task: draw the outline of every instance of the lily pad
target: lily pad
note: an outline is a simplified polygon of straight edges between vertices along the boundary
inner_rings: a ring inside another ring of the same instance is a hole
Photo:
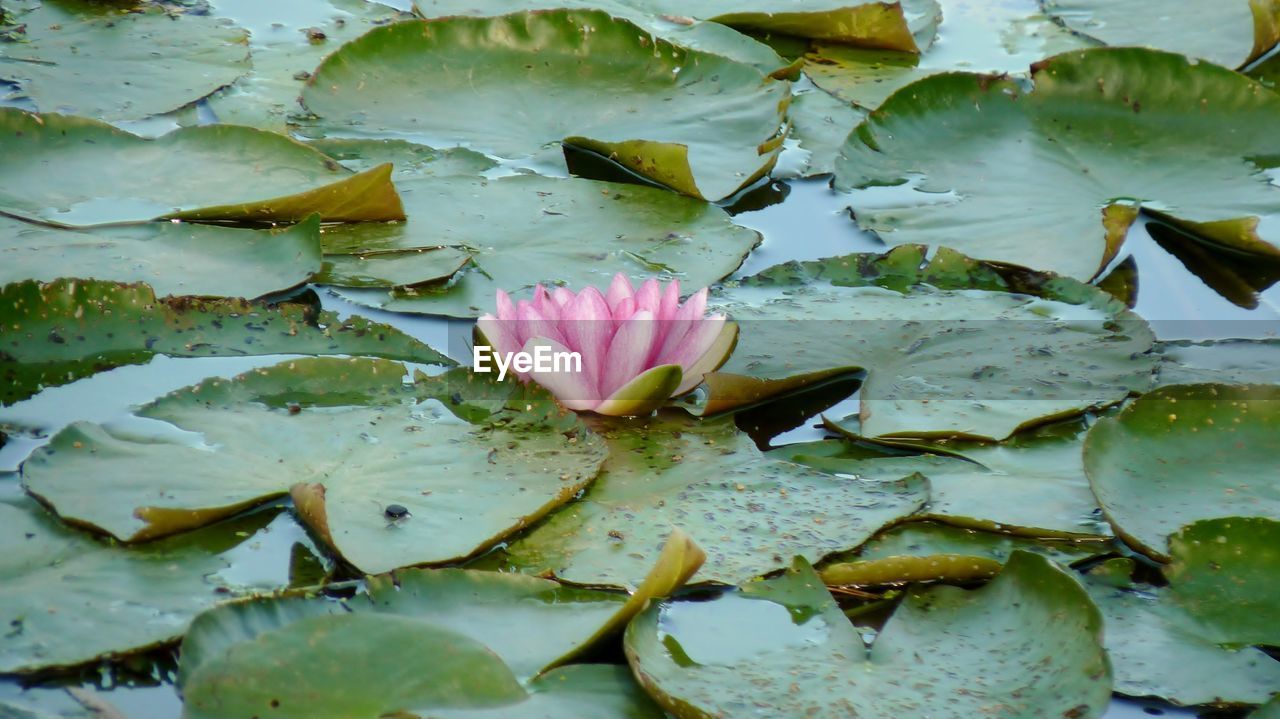
[[[784,446],[770,454],[830,472],[870,479],[891,479],[918,473],[930,479],[930,506],[922,516],[964,527],[1036,537],[1103,538],[1111,534],[1100,513],[1082,465],[1081,450],[1088,425],[1083,420],[1051,425],[1020,433],[1003,443],[950,442],[945,445],[946,454],[910,454],[869,444],[836,440]],[[840,431],[839,424],[827,424]],[[861,440],[855,433],[850,438]]]
[[[1045,558],[1016,551],[996,580],[974,592],[943,586],[912,590],[869,648],[809,566],[801,560],[780,578],[752,584],[708,602],[665,602],[653,606],[634,621],[626,633],[625,649],[638,680],[663,707],[678,717],[733,716],[755,713],[773,716],[823,716],[835,711],[848,716],[1012,717],[1099,716],[1111,694],[1111,672],[1101,645],[1102,620],[1081,585]]]
[[[1280,230],[1274,226],[1280,191],[1264,174],[1280,156],[1273,127],[1280,118],[1280,95],[1230,70],[1172,54],[1137,48],[1099,48],[1056,56],[1032,66],[1033,90],[1005,77],[953,73],[926,78],[896,93],[852,133],[836,165],[836,187],[848,191],[859,225],[890,244],[919,243],[945,245],[980,258],[1052,271],[1085,280],[1093,278],[1115,257],[1130,225],[1141,211],[1176,226],[1208,245],[1271,258],[1280,257]],[[1009,207],[1026,205],[1036,212],[1010,212]],[[1218,138],[1210,147],[1203,138]]]
[[[244,127],[223,125],[182,128],[152,141],[93,120],[57,115],[38,115],[10,108],[0,108],[0,152],[10,159],[0,169],[0,210],[67,226],[168,219],[214,221],[296,222],[318,212],[325,221],[399,220],[405,216],[391,179],[391,168],[384,165],[355,175],[319,152],[280,135]]]
[[[856,47],[841,43],[812,42],[803,56],[804,70],[817,86],[865,110],[874,109],[900,88],[928,76],[953,71],[1004,73],[1022,73],[1029,64],[1051,55],[1090,46],[1090,42],[1075,35],[1041,13],[1034,0],[1005,0],[1001,2],[970,2],[963,0],[942,0],[943,23],[939,27],[939,41],[923,53]]]
[[[1280,384],[1280,340],[1227,340],[1204,342],[1166,342],[1159,345],[1161,362],[1157,379],[1161,385],[1206,383],[1211,382],[1234,384]]]
[[[134,120],[171,111],[195,101],[236,80],[250,70],[246,32],[226,20],[192,13],[171,13],[156,5],[130,7],[79,0],[12,0],[4,4],[16,23],[25,26],[22,42],[0,42],[0,80],[15,84],[20,88],[9,97],[29,97],[40,110],[93,117],[109,121]]]
[[[1181,527],[1201,519],[1230,516],[1280,517],[1280,430],[1280,385],[1197,384],[1165,386],[1137,399],[1114,417],[1101,420],[1090,430],[1084,446],[1084,465],[1096,496],[1117,534],[1132,546],[1155,559],[1168,560],[1167,538]]]
[[[802,167],[791,174],[774,171],[774,176],[807,176],[833,173],[835,160],[850,131],[865,119],[867,112],[818,89],[795,94],[789,109],[789,116],[792,122],[791,138],[797,140],[800,148],[808,153]]]
[[[399,330],[355,316],[340,321],[334,313],[321,311],[316,296],[274,304],[233,299],[158,298],[148,285],[64,279],[46,283],[27,281],[0,286],[0,403],[9,404],[31,396],[44,387],[61,385],[117,366],[145,363],[155,356],[193,357],[283,354],[333,354],[360,355],[448,365],[453,361]]]
[[[737,431],[730,419],[699,421],[673,414],[647,420],[617,421],[600,427],[611,452],[594,486],[578,501],[566,507],[507,548],[509,563],[524,571],[553,574],[561,579],[580,584],[633,586],[640,581],[673,526],[687,532],[708,557],[694,581],[734,584],[785,566],[789,557],[799,555],[815,559],[860,545],[882,527],[918,511],[928,499],[927,483],[917,476],[889,482],[842,479],[762,455],[747,436]]]
[[[1156,696],[1180,705],[1223,704],[1258,704],[1268,701],[1280,685],[1280,663],[1261,651],[1245,645],[1260,641],[1275,643],[1274,627],[1280,612],[1270,585],[1276,573],[1275,543],[1280,539],[1276,522],[1259,519],[1231,518],[1199,522],[1184,530],[1174,540],[1175,563],[1171,569],[1168,588],[1132,582],[1133,560],[1113,559],[1089,572],[1084,581],[1106,622],[1105,642],[1115,670],[1117,692],[1134,696]]]
[[[508,159],[561,166],[560,143],[603,154],[639,175],[688,195],[716,200],[725,197],[770,171],[780,147],[789,83],[773,80],[756,68],[716,55],[677,47],[603,11],[559,11],[524,12],[495,18],[458,17],[400,23],[378,28],[341,48],[322,63],[303,91],[304,106],[319,118],[299,128],[306,135],[406,139],[437,147],[463,145]]]
[[[709,395],[703,411],[712,413],[749,405],[841,375],[865,372],[860,398],[860,433],[870,437],[960,436],[1000,440],[1022,428],[1116,402],[1150,385],[1154,359],[1147,354],[1154,339],[1145,323],[1104,292],[1064,278],[1024,273],[976,262],[942,247],[927,263],[922,247],[906,246],[884,255],[855,255],[779,265],[724,290],[716,304],[743,328],[734,355],[718,372],[706,375]]]
[[[220,122],[284,132],[290,118],[304,111],[298,100],[305,81],[325,56],[374,27],[409,18],[409,14],[376,2],[364,0],[322,0],[305,11],[306,17],[320,19],[316,24],[305,24],[296,20],[302,13],[293,9],[272,11],[270,27],[254,31],[248,41],[252,54],[252,72],[208,97],[208,106]]]
[[[408,565],[457,561],[487,548],[569,500],[591,482],[605,456],[603,441],[579,427],[576,431],[527,423],[510,429],[460,420],[434,400],[414,401],[414,385],[403,385],[404,365],[384,360],[317,358],[292,361],[225,380],[213,379],[168,395],[139,410],[138,416],[158,421],[156,436],[139,436],[110,424],[72,423],[23,464],[24,485],[70,521],[94,527],[125,541],[139,541],[193,529],[289,492],[303,521],[352,565],[371,573]]]
[[[1091,558],[1111,550],[1111,544],[1097,541],[1050,541],[968,529],[927,521],[908,521],[884,531],[856,550],[830,558],[820,566],[820,576],[829,585],[880,585],[927,581],[964,582],[995,576],[1014,551],[1026,551],[1042,555],[1064,565]]]
[[[225,296],[252,298],[295,287],[308,281],[320,268],[320,224],[318,216],[281,231],[240,229],[184,223],[162,222],[79,230],[60,229],[0,216],[0,285],[29,279],[47,281],[67,276],[149,284],[159,295]]]
[[[640,590],[629,597],[619,593],[565,587],[553,581],[517,575],[453,569],[405,571],[369,579],[369,592],[344,601],[266,598],[222,606],[199,617],[184,644],[179,677],[190,717],[224,717],[230,704],[246,715],[271,707],[273,716],[311,716],[316,707],[346,704],[344,718],[409,714],[430,707],[426,715],[443,719],[454,717],[546,716],[661,717],[660,713],[618,666],[559,665],[621,629],[649,600],[674,592],[696,569],[700,558],[686,536],[674,534]],[[414,665],[424,653],[420,645],[390,636],[397,630],[409,637],[422,634],[441,636],[440,648],[463,647],[461,654],[427,655],[429,674],[448,672],[435,689],[404,681],[403,664]],[[343,651],[310,657],[315,669],[301,682],[269,663],[261,679],[260,656],[315,655],[303,649],[321,642],[344,645]],[[487,672],[487,686],[460,686],[465,675],[455,671]],[[370,666],[368,675],[342,674],[340,665],[353,661]],[[583,715],[571,711],[588,703],[599,704]],[[388,692],[386,673],[398,684]],[[407,697],[400,688],[415,687]]]
[[[26,673],[83,664],[104,657],[118,656],[150,648],[179,639],[195,615],[227,598],[226,588],[209,578],[230,565],[224,554],[253,533],[255,518],[247,518],[231,527],[223,526],[139,547],[122,547],[66,527],[33,501],[24,498],[10,503],[0,501],[0,537],[6,550],[0,564],[0,621],[5,628],[5,640],[0,646],[0,673]]]
[[[437,178],[399,181],[399,187],[411,217],[406,223],[343,225],[326,229],[321,241],[331,263],[344,253],[377,253],[359,268],[370,281],[358,283],[350,276],[329,278],[342,284],[419,284],[446,270],[459,250],[469,256],[473,264],[445,284],[424,286],[390,295],[352,296],[354,300],[392,310],[471,317],[493,310],[496,290],[501,289],[522,297],[537,283],[560,284],[576,289],[590,285],[605,286],[617,271],[636,279],[677,277],[691,291],[711,284],[732,273],[761,238],[757,232],[734,224],[726,212],[714,205],[655,188],[578,179],[556,179],[527,175],[497,179]],[[410,264],[423,261],[429,267],[415,274]]]
[[[1147,46],[1209,60],[1214,63],[1233,68],[1241,67],[1264,54],[1280,40],[1280,3],[1275,0],[1185,0],[1175,3],[1147,0],[1132,2],[1109,2],[1105,0],[1041,0],[1046,12],[1059,20],[1072,30],[1110,45],[1121,46]]]
[[[478,176],[497,167],[498,163],[484,155],[464,148],[452,148],[441,150],[401,140],[318,139],[306,143],[353,171],[363,172],[388,163],[393,164],[393,178],[397,180],[425,177]]]

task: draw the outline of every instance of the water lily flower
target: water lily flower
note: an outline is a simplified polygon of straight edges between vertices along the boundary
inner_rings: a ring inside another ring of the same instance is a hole
[[[532,299],[515,302],[501,289],[497,294],[497,315],[486,314],[476,323],[479,332],[496,362],[523,354],[526,362],[512,366],[522,381],[532,380],[546,388],[568,409],[615,416],[648,415],[672,397],[686,393],[701,383],[704,374],[718,369],[727,359],[736,343],[738,326],[719,314],[706,316],[708,290],[703,288],[681,303],[678,280],[663,286],[655,279],[646,280],[637,290],[623,273],[618,273],[605,293],[591,286],[576,293],[560,286],[551,291],[538,284]],[[567,357],[576,352],[581,362],[532,363],[530,357]]]

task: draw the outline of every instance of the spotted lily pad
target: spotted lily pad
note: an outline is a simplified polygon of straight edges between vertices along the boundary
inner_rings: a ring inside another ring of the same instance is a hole
[[[1079,420],[1046,426],[1020,433],[1004,443],[948,442],[943,453],[910,454],[861,442],[835,440],[788,445],[770,454],[841,475],[877,479],[891,479],[919,473],[930,479],[931,502],[924,516],[960,526],[1037,537],[1101,539],[1111,534],[1098,508],[1083,467],[1080,453],[1088,424]]]
[[[1003,439],[1021,428],[1115,402],[1150,385],[1154,361],[1147,353],[1154,341],[1147,324],[1100,290],[1063,278],[1019,272],[970,260],[944,248],[926,263],[922,247],[906,246],[884,255],[856,255],[780,265],[726,288],[716,304],[742,326],[737,347],[727,364],[707,377],[707,413],[742,407],[842,375],[865,372],[860,398],[860,433],[869,437],[944,436]]]
[[[326,228],[322,241],[328,262],[334,263],[329,279],[337,284],[359,286],[420,284],[456,269],[462,252],[472,263],[448,283],[422,286],[392,294],[352,295],[352,299],[391,310],[473,317],[493,309],[497,289],[524,296],[538,281],[578,289],[590,285],[605,287],[617,271],[634,278],[675,276],[690,292],[731,274],[760,239],[759,233],[734,224],[726,213],[717,206],[656,188],[579,179],[557,179],[527,175],[494,180],[455,178],[405,180],[398,183],[410,215],[408,222],[392,224],[362,223]],[[336,264],[351,255],[367,257],[363,263]]]
[[[177,640],[195,615],[227,597],[226,588],[210,577],[230,566],[225,554],[259,528],[255,517],[189,535],[129,549],[64,526],[35,502],[24,499],[0,503],[0,537],[5,548],[0,564],[0,625],[5,628],[0,650],[0,673],[24,673],[77,665],[107,656],[119,656]]]
[[[67,226],[166,219],[228,221],[293,222],[317,213],[326,221],[399,220],[405,215],[390,179],[391,168],[383,165],[356,175],[315,150],[280,135],[244,127],[223,125],[182,128],[152,141],[93,120],[57,115],[41,115],[0,107],[0,153],[9,158],[0,169],[0,210]]]
[[[1263,55],[1280,41],[1280,3],[1273,0],[1182,0],[1176,3],[1147,0],[1112,2],[1105,0],[1042,0],[1045,11],[1076,32],[1115,46],[1148,46],[1201,58],[1232,68],[1240,67]]]
[[[66,279],[45,283],[27,281],[0,286],[0,402],[7,404],[29,397],[44,387],[61,385],[118,366],[145,363],[155,356],[194,357],[282,354],[332,354],[361,355],[449,365],[450,359],[397,329],[355,316],[340,321],[334,313],[321,311],[314,296],[275,304],[234,299],[158,298],[148,285]]]
[[[923,243],[949,246],[975,257],[1052,271],[1085,280],[1093,278],[1115,257],[1131,223],[1141,211],[1176,226],[1208,245],[1270,258],[1280,257],[1280,232],[1275,215],[1280,189],[1265,175],[1280,155],[1273,127],[1280,118],[1280,95],[1235,72],[1178,55],[1137,48],[1099,48],[1058,55],[1032,66],[1033,89],[1027,91],[1018,80],[995,76],[955,73],[929,77],[897,92],[852,133],[836,165],[836,187],[848,191],[858,224],[890,244]],[[1010,211],[1014,207],[1036,207],[1034,212]]]
[[[638,680],[663,707],[677,716],[732,716],[756,713],[772,716],[822,716],[834,711],[850,716],[928,716],[940,719],[981,716],[1031,717],[1100,715],[1111,697],[1111,673],[1101,644],[1102,620],[1079,583],[1044,558],[1016,551],[997,578],[980,590],[970,591],[944,586],[913,588],[869,647],[808,565],[801,560],[780,578],[754,583],[705,603],[670,601],[654,605],[635,620],[626,632],[625,649]]]
[[[111,121],[134,120],[173,110],[198,100],[250,71],[246,32],[226,20],[200,14],[170,13],[155,4],[137,8],[77,0],[11,0],[5,3],[14,23],[23,25],[22,42],[0,42],[0,80],[18,85],[12,96],[29,98],[41,111],[82,115]],[[111,81],[107,78],[128,78],[127,82]]]
[[[1168,559],[1167,538],[1181,527],[1197,520],[1228,516],[1280,517],[1280,385],[1199,384],[1164,386],[1134,401],[1114,417],[1100,420],[1091,430],[1084,444],[1084,462],[1094,493],[1118,535],[1145,554],[1158,559]]]
[[[633,586],[640,581],[673,526],[684,530],[706,553],[707,559],[694,581],[734,584],[785,566],[789,557],[800,555],[816,559],[863,544],[877,530],[920,509],[927,499],[927,482],[916,476],[882,482],[842,479],[787,462],[767,458],[727,419],[698,421],[675,414],[647,420],[619,420],[601,428],[611,452],[598,480],[584,496],[511,545],[507,551],[510,564],[526,571],[550,572],[567,581],[584,584]]]
[[[370,573],[408,565],[456,561],[487,548],[572,498],[591,482],[604,458],[604,442],[579,426],[567,429],[529,422],[512,428],[461,420],[433,398],[415,402],[414,385],[404,385],[405,366],[386,360],[315,358],[287,362],[230,380],[214,379],[175,392],[142,408],[137,416],[157,421],[154,437],[107,424],[74,423],[58,434],[23,465],[24,485],[69,520],[100,529],[122,540],[137,541],[193,529],[289,492],[303,520],[349,563]]]
[[[1174,562],[1169,571],[1169,586],[1158,587],[1132,581],[1133,560],[1113,559],[1088,573],[1085,582],[1106,623],[1106,643],[1115,671],[1117,692],[1135,696],[1156,696],[1181,705],[1218,704],[1256,704],[1266,702],[1280,687],[1280,663],[1248,644],[1275,644],[1280,608],[1271,585],[1277,570],[1277,543],[1280,539],[1280,523],[1263,519],[1229,518],[1201,521],[1181,531],[1171,540]]]
[[[826,174],[834,172],[834,160],[851,130],[865,119],[866,111],[820,90],[810,90],[795,94],[789,109],[789,116],[792,121],[791,137],[798,141],[799,148],[808,153],[801,168],[790,172],[773,172],[774,176],[804,176]]]
[[[200,224],[161,222],[80,230],[61,229],[0,216],[0,285],[26,280],[52,281],[63,276],[146,283],[160,295],[224,296],[253,298],[304,284],[320,269],[320,223],[317,217],[280,231],[237,229]]]
[[[719,200],[768,172],[780,148],[789,83],[772,80],[758,69],[724,57],[674,46],[600,10],[523,12],[495,18],[458,17],[399,23],[375,29],[326,58],[308,83],[302,97],[306,108],[318,118],[298,128],[306,135],[408,139],[436,147],[463,145],[512,160],[561,166],[560,142],[604,155],[642,176],[691,196]]]

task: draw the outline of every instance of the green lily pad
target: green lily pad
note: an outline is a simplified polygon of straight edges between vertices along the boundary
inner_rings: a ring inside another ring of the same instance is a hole
[[[0,403],[9,404],[31,396],[44,387],[59,386],[113,367],[145,363],[155,356],[194,357],[281,354],[333,354],[362,355],[438,364],[452,364],[451,360],[396,328],[354,316],[342,321],[333,313],[320,311],[317,297],[273,304],[235,299],[159,298],[147,285],[64,279],[46,283],[27,281],[0,286]]]
[[[1156,559],[1168,560],[1167,538],[1181,527],[1197,520],[1228,516],[1254,516],[1280,519],[1280,430],[1280,385],[1199,384],[1164,386],[1134,401],[1114,417],[1100,420],[1090,431],[1084,445],[1084,465],[1099,503],[1118,535],[1135,548]]]
[[[25,25],[22,42],[0,42],[0,80],[19,85],[18,97],[29,97],[40,110],[93,117],[109,121],[134,120],[174,110],[204,97],[250,71],[246,32],[226,20],[197,14],[171,13],[158,6],[129,7],[78,0],[18,0],[5,3],[16,24]],[[128,78],[127,82],[107,80]]]
[[[1105,0],[1042,0],[1045,11],[1074,31],[1114,46],[1146,46],[1206,59],[1214,63],[1232,68],[1241,67],[1264,54],[1280,40],[1280,3],[1275,0],[1185,0],[1175,3],[1146,0],[1131,2],[1109,2]]]
[[[1154,360],[1147,353],[1154,339],[1145,323],[1104,292],[1064,278],[1022,273],[977,262],[942,248],[926,263],[922,247],[908,246],[883,255],[856,255],[776,266],[726,289],[714,303],[743,328],[734,355],[718,372],[707,375],[708,398],[703,411],[711,413],[749,405],[841,375],[865,371],[860,398],[860,433],[870,437],[945,436],[1002,439],[1025,427],[1117,402],[1150,386]]]
[[[363,172],[388,163],[393,164],[393,178],[397,180],[424,177],[477,176],[498,166],[497,162],[480,153],[462,148],[452,148],[441,150],[401,140],[318,139],[306,143],[353,171]]]
[[[66,527],[33,501],[25,499],[0,503],[0,544],[6,548],[0,564],[0,622],[4,627],[4,642],[0,644],[0,673],[27,673],[82,664],[97,659],[145,650],[180,638],[195,615],[227,597],[226,589],[210,578],[230,565],[224,554],[242,541],[235,530],[256,529],[250,517],[238,527],[219,527],[139,547],[123,547]],[[241,536],[249,537],[252,531],[239,531]]]
[[[995,576],[1015,550],[1037,553],[1066,566],[1111,550],[1110,544],[1098,541],[1054,541],[974,530],[928,521],[909,521],[887,529],[856,550],[831,557],[820,566],[820,574],[825,583],[833,585],[880,585],[927,581],[963,582]]]
[[[1135,48],[1099,48],[1056,56],[1032,66],[1033,89],[1027,92],[1018,81],[1001,77],[953,73],[926,78],[895,94],[852,133],[836,165],[836,187],[848,191],[859,224],[889,244],[924,243],[948,246],[975,257],[1050,271],[1086,280],[1094,277],[1115,257],[1131,223],[1141,211],[1176,226],[1208,245],[1271,258],[1280,257],[1280,229],[1274,227],[1280,191],[1264,174],[1280,154],[1272,128],[1280,118],[1280,95],[1235,72],[1174,54]],[[1036,212],[1010,212],[1012,206],[1036,207]],[[1210,148],[1204,137],[1217,138]]]
[[[1254,712],[1249,715],[1249,719],[1280,719],[1280,696],[1277,696]]]
[[[1245,645],[1261,640],[1273,644],[1280,607],[1270,586],[1276,570],[1277,523],[1268,520],[1233,518],[1198,522],[1174,537],[1175,564],[1170,568],[1168,588],[1131,582],[1133,560],[1113,559],[1088,573],[1085,582],[1106,623],[1105,642],[1115,670],[1117,692],[1133,696],[1156,696],[1180,705],[1223,704],[1257,704],[1265,702],[1280,688],[1280,663],[1259,650]]]
[[[355,175],[319,152],[280,135],[244,127],[223,125],[183,128],[151,141],[93,120],[56,115],[37,115],[10,108],[0,108],[0,153],[10,158],[0,170],[0,210],[67,226],[166,219],[220,221],[295,222],[317,213],[326,221],[403,220],[404,212],[390,179],[391,167],[383,166]]]
[[[802,167],[792,170],[773,173],[775,177],[801,177],[833,173],[834,161],[850,131],[865,119],[867,112],[818,89],[795,94],[789,109],[789,117],[792,122],[791,138],[797,140],[800,148],[808,153]]]
[[[942,0],[943,23],[939,27],[940,41],[921,54],[890,49],[874,49],[827,42],[812,42],[803,56],[805,72],[819,87],[865,110],[874,109],[900,88],[928,76],[954,71],[1020,73],[1031,63],[1051,55],[1090,46],[1090,42],[1075,35],[1041,13],[1034,0],[1019,0],[999,2],[967,2],[963,0]]]
[[[698,421],[676,414],[656,418],[611,422],[600,427],[611,452],[594,486],[578,501],[566,507],[507,548],[507,560],[515,567],[581,584],[634,586],[642,577],[673,526],[687,532],[708,557],[694,581],[735,584],[787,565],[788,558],[799,555],[815,559],[860,545],[882,527],[918,511],[928,498],[927,482],[916,476],[893,481],[846,480],[765,456],[727,419]]]
[[[961,441],[946,443],[947,454],[908,454],[863,443],[834,440],[784,446],[770,454],[826,471],[869,479],[891,479],[918,473],[930,479],[930,506],[923,516],[964,527],[1036,537],[1103,538],[1111,534],[1099,511],[1083,468],[1081,452],[1087,424],[1081,420],[1035,428],[997,444]],[[827,424],[839,431],[839,424]]]
[[[400,23],[375,29],[326,58],[309,81],[302,96],[305,107],[319,117],[298,128],[306,135],[407,139],[438,147],[461,145],[510,159],[562,166],[560,142],[608,156],[635,173],[683,193],[715,200],[725,197],[770,171],[780,147],[789,83],[772,80],[757,69],[716,55],[682,48],[652,37],[631,23],[600,11],[522,12],[497,18],[458,17]]]
[[[317,217],[280,231],[240,229],[184,223],[162,222],[78,230],[59,229],[0,216],[0,285],[31,279],[49,281],[66,276],[148,284],[160,295],[256,297],[302,285],[320,269],[320,223]]]
[[[625,649],[638,680],[663,707],[678,717],[733,716],[755,713],[773,716],[823,716],[835,711],[847,716],[1012,717],[1099,716],[1111,694],[1111,672],[1101,645],[1102,619],[1079,584],[1045,558],[1016,551],[997,578],[980,590],[969,591],[943,586],[912,589],[869,648],[810,567],[801,560],[780,578],[752,584],[708,602],[665,602],[653,606],[634,621],[626,633]]]
[[[405,571],[369,579],[368,593],[343,601],[266,598],[222,606],[199,617],[184,643],[179,678],[191,717],[224,716],[229,702],[248,715],[270,707],[283,717],[304,716],[315,707],[350,702],[343,717],[385,716],[388,712],[411,712],[430,706],[430,717],[501,717],[518,710],[521,716],[577,716],[569,709],[593,701],[603,704],[587,713],[592,716],[661,717],[661,713],[617,667],[560,664],[617,632],[652,599],[671,593],[697,569],[699,557],[685,535],[673,535],[641,589],[632,595],[565,587],[553,581],[517,575],[454,569]],[[404,681],[399,666],[424,652],[411,641],[394,639],[394,633],[437,635],[467,649],[461,656],[427,656],[448,674],[441,696],[404,695],[387,689],[383,672]],[[259,656],[289,656],[320,642],[346,645],[343,650],[311,659],[322,679],[301,682],[268,666],[268,676],[245,680],[259,665]],[[464,676],[453,670],[486,671],[492,684],[460,690],[455,684]],[[336,665],[348,660],[370,665],[370,675],[342,675]]]
[[[423,286],[389,295],[353,296],[356,301],[392,310],[471,317],[493,310],[497,289],[524,296],[536,283],[563,284],[576,290],[589,285],[605,287],[617,271],[636,279],[678,277],[688,292],[709,285],[732,273],[761,238],[757,232],[734,224],[726,212],[714,205],[655,188],[580,179],[557,179],[528,175],[493,180],[456,178],[405,180],[398,183],[411,219],[397,224],[362,223],[327,228],[321,239],[328,261],[333,262],[343,253],[379,253],[359,267],[372,284],[419,284],[448,269],[456,251],[466,252],[473,264],[445,284]],[[424,262],[429,267],[415,274],[412,262]],[[343,284],[360,285],[348,278],[330,278]],[[440,246],[453,249],[436,255]]]
[[[1159,345],[1161,362],[1159,366],[1158,381],[1160,385],[1191,384],[1214,382],[1232,384],[1280,384],[1280,340],[1227,340],[1203,342],[1164,342]]]
[[[568,430],[530,423],[511,428],[472,424],[454,416],[434,399],[414,402],[414,386],[403,385],[404,365],[384,360],[317,358],[292,361],[225,380],[213,379],[170,394],[140,409],[138,416],[159,421],[155,436],[139,436],[108,424],[72,423],[23,464],[24,485],[67,519],[99,529],[123,540],[137,541],[193,529],[289,492],[301,517],[325,543],[363,572],[380,572],[407,565],[456,561],[487,548],[569,500],[591,482],[604,459],[604,442],[580,428]],[[84,491],[85,477],[92,477],[93,492]],[[406,511],[391,514],[390,504]]]
[[[307,26],[295,19],[303,13],[291,8],[271,11],[271,27],[254,32],[249,39],[254,71],[208,97],[208,105],[220,122],[284,132],[291,117],[304,111],[298,100],[305,81],[324,57],[372,28],[411,17],[408,13],[399,11],[380,3],[363,0],[321,0],[322,9],[308,7],[304,14],[309,18],[317,18],[321,21]]]

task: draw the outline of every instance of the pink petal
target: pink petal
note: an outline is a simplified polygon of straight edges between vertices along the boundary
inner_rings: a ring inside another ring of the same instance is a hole
[[[517,318],[515,308],[508,294],[500,288],[497,292],[496,302],[498,319],[506,321],[513,321]]]
[[[546,289],[541,283],[535,286],[533,304],[534,308],[544,317],[553,321],[558,321],[560,317],[559,307],[551,299]]]
[[[612,307],[612,316],[615,327],[634,316],[637,310],[637,306],[634,297],[628,297],[619,301],[617,305]]]
[[[551,297],[557,307],[563,310],[576,296],[574,292],[564,287],[556,287],[552,292]]]
[[[679,292],[680,288],[678,280],[674,280],[667,285],[663,293],[656,319],[665,322],[674,319],[676,312],[679,307]]]
[[[687,393],[702,383],[705,374],[716,371],[728,359],[736,344],[738,332],[738,325],[733,322],[724,322],[721,327],[721,331],[703,355],[686,368],[682,368],[683,372],[682,380],[671,396],[677,396]]]
[[[661,301],[661,288],[657,280],[651,278],[642,283],[640,288],[635,295],[636,304],[637,308],[651,312],[655,318],[658,316],[659,305]]]
[[[584,370],[592,387],[598,387],[610,343],[614,336],[615,330],[605,298],[596,288],[589,287],[584,290],[565,308],[561,326],[569,348],[581,354]]]
[[[515,351],[521,346],[516,337],[516,324],[514,320],[505,320],[497,318],[490,314],[486,314],[477,320],[477,326],[494,352],[504,354]]]
[[[617,273],[614,277],[606,293],[605,298],[611,310],[615,309],[621,301],[634,296],[634,290],[630,281],[624,273]]]
[[[604,373],[599,388],[603,396],[608,396],[643,372],[647,368],[647,362],[652,350],[656,327],[651,313],[645,310],[637,310],[633,316],[620,325],[610,345],[604,365]]]
[[[545,338],[556,342],[562,345],[566,343],[557,323],[544,316],[531,303],[521,302],[517,309],[518,319],[517,328],[517,335],[524,344],[535,338]],[[522,380],[527,378],[527,373],[520,375]]]
[[[694,325],[675,347],[669,358],[665,358],[670,364],[679,364],[686,375],[692,374],[692,367],[712,346],[721,332],[726,320],[723,315],[716,315],[702,320]]]
[[[551,392],[562,405],[571,410],[584,411],[593,409],[601,403],[595,388],[587,384],[585,373],[572,371],[557,371],[553,368],[549,371],[539,371],[536,367],[528,373],[528,377]],[[539,346],[548,347],[552,353],[569,351],[562,344],[543,338],[535,338],[526,343],[522,348],[524,352],[534,354]]]
[[[686,336],[703,318],[707,301],[708,289],[703,288],[689,298],[675,312],[674,317],[668,324],[668,329],[654,361],[655,364],[678,363],[675,357],[678,348]]]

